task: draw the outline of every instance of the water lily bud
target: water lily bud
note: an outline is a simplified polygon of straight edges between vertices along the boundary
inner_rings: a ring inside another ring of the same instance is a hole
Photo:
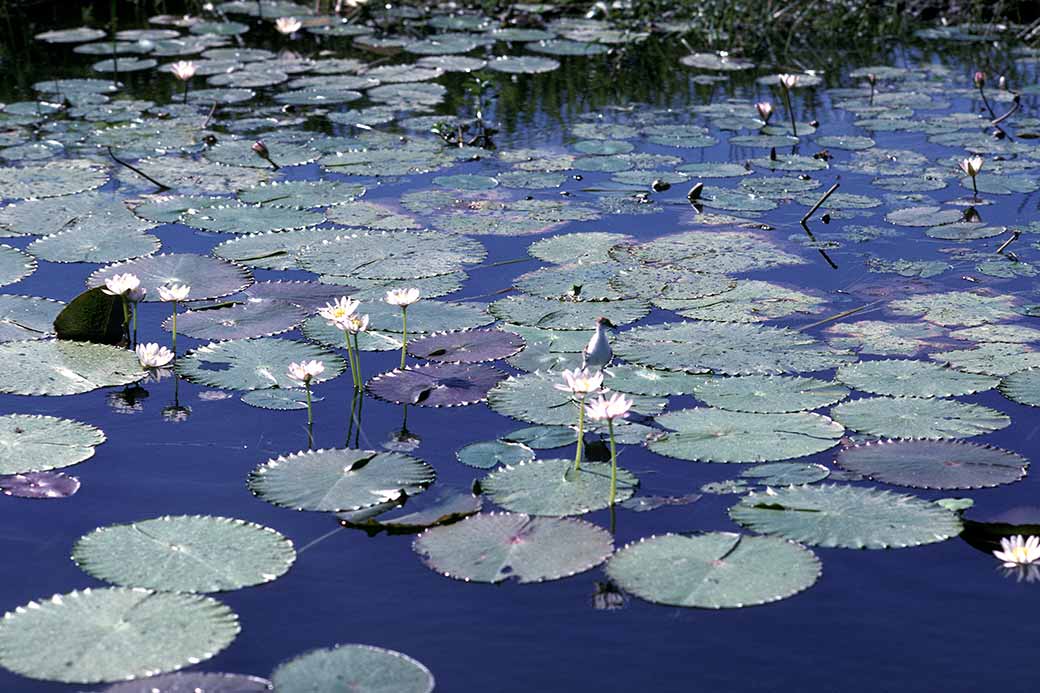
[[[1007,90],[1007,83],[1005,75],[1000,75],[998,82],[998,88],[1001,90]]]
[[[267,147],[263,142],[258,140],[253,144],[251,148],[257,155],[264,159],[269,159],[270,155],[269,151]]]
[[[986,74],[981,71],[976,71],[974,75],[974,84],[977,88],[981,88],[985,85],[986,79]]]
[[[767,124],[774,110],[771,102],[760,102],[755,104],[755,106],[760,118]]]

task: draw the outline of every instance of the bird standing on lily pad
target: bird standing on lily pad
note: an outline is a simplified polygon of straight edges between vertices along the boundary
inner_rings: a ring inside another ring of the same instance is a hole
[[[583,358],[582,369],[592,369],[598,371],[602,370],[612,361],[613,353],[607,330],[614,327],[610,320],[605,317],[598,317],[595,332],[583,351]]]

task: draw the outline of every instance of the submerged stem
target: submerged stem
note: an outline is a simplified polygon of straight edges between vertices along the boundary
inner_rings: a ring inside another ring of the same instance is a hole
[[[401,353],[400,368],[404,370],[406,363],[407,335],[407,307],[402,305],[402,346]]]
[[[789,116],[792,129],[792,133],[794,137],[798,137],[795,117],[791,103],[790,91],[786,85],[782,85],[785,103]]]
[[[611,486],[609,500],[610,507],[614,505],[616,497],[617,475],[617,459],[613,423],[613,418],[607,418],[610,442],[611,464]]]
[[[171,338],[172,346],[172,350],[175,357],[177,352],[176,342],[177,332],[177,301],[173,301],[172,326],[172,340]]]
[[[344,331],[347,353],[348,351],[348,364],[351,370],[354,388],[358,390],[358,379],[357,368],[355,363],[353,349],[351,343],[350,333],[348,331]]]

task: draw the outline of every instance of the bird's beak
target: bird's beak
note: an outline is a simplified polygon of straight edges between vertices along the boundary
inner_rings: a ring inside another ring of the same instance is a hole
[[[617,328],[616,327],[609,319],[603,318],[602,320],[602,324],[608,328],[613,329]]]

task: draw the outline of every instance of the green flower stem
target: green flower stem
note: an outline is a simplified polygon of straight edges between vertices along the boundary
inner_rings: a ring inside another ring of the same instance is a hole
[[[978,191],[976,181],[976,176],[971,176],[973,187],[974,199],[978,201]]]
[[[183,103],[186,104],[188,99],[189,85],[189,80],[185,80],[184,82],[183,99]]]
[[[348,351],[348,360],[352,375],[353,383],[355,390],[359,388],[357,366],[355,360],[354,352],[352,347],[350,335],[349,331],[344,331],[347,353]]]
[[[407,307],[402,305],[402,345],[400,367],[401,369],[405,368],[406,362],[407,336]]]
[[[611,463],[611,486],[609,500],[610,507],[614,505],[616,497],[617,473],[617,459],[613,423],[613,419],[608,417],[608,426],[610,443]]]
[[[128,343],[130,339],[130,313],[128,300],[125,294],[121,295],[123,314],[123,321],[124,319],[123,327]]]
[[[353,336],[354,345],[353,346],[354,360],[357,376],[357,382],[356,387],[359,391],[363,389],[364,383],[360,367],[360,351],[358,339],[356,332]]]
[[[308,416],[308,428],[312,427],[313,421],[312,402],[310,382],[309,379],[305,382],[306,399]]]
[[[133,342],[136,347],[137,341],[137,321],[138,303],[134,302],[132,310],[133,337]]]
[[[793,137],[798,137],[795,117],[791,103],[790,92],[786,85],[782,85],[784,98],[786,107],[789,114],[792,130]]]
[[[176,342],[177,334],[177,301],[173,301],[172,326],[172,350],[175,356],[177,352]]]
[[[582,394],[579,403],[578,425],[576,450],[574,472],[580,471],[580,466],[583,456],[584,428],[585,402],[587,394]]]

